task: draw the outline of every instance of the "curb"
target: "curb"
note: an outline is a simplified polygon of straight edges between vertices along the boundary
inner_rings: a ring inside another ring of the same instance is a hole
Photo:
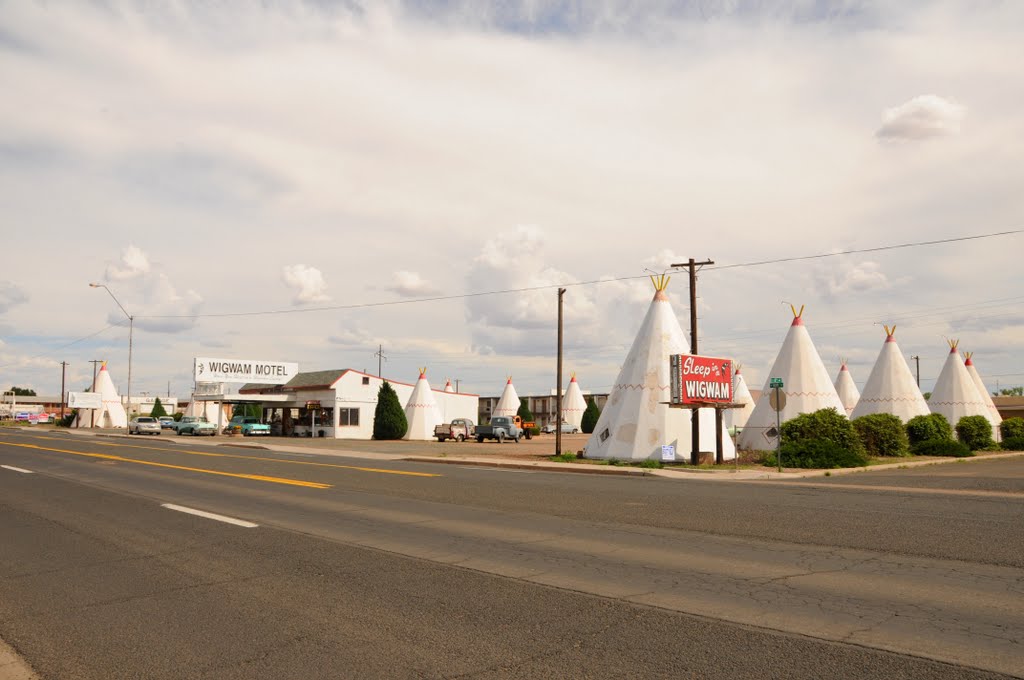
[[[0,680],[40,680],[31,668],[17,653],[12,647],[0,640]]]
[[[504,461],[498,460],[490,461],[424,457],[405,457],[398,460],[409,462],[426,463],[518,469],[539,471],[628,476],[649,476],[655,471],[636,468],[589,465],[581,465],[566,463],[541,462],[531,463],[515,461]]]

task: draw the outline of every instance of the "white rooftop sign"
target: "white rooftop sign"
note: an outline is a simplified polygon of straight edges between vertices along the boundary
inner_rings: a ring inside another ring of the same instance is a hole
[[[298,363],[244,359],[230,359],[195,357],[195,382],[221,382],[244,383],[285,384],[298,374]]]

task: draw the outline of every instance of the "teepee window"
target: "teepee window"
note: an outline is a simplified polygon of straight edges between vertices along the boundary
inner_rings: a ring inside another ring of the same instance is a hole
[[[609,429],[605,428],[599,435],[601,443],[602,442],[604,442],[610,435]]]

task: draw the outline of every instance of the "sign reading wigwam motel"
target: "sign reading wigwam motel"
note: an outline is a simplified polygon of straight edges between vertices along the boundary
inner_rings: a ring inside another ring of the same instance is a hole
[[[705,404],[730,404],[733,397],[732,360],[728,359],[693,355],[677,354],[670,356],[670,400],[673,405]]]
[[[298,363],[242,359],[227,359],[195,357],[195,382],[230,382],[274,384],[286,384],[298,373]]]

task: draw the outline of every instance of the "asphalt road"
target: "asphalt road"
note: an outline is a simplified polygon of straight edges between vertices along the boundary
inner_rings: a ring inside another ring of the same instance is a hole
[[[66,436],[1,432],[0,442],[0,586],[0,634],[46,677],[991,677],[979,668],[1020,676],[1024,633],[1024,490],[1019,483],[1000,486],[999,495],[921,490],[928,482],[869,486],[873,479],[804,485],[613,478],[241,451],[146,439],[88,440]],[[169,510],[160,504],[173,503],[259,523],[249,529]],[[969,477],[1020,477],[1021,463],[978,463]]]

